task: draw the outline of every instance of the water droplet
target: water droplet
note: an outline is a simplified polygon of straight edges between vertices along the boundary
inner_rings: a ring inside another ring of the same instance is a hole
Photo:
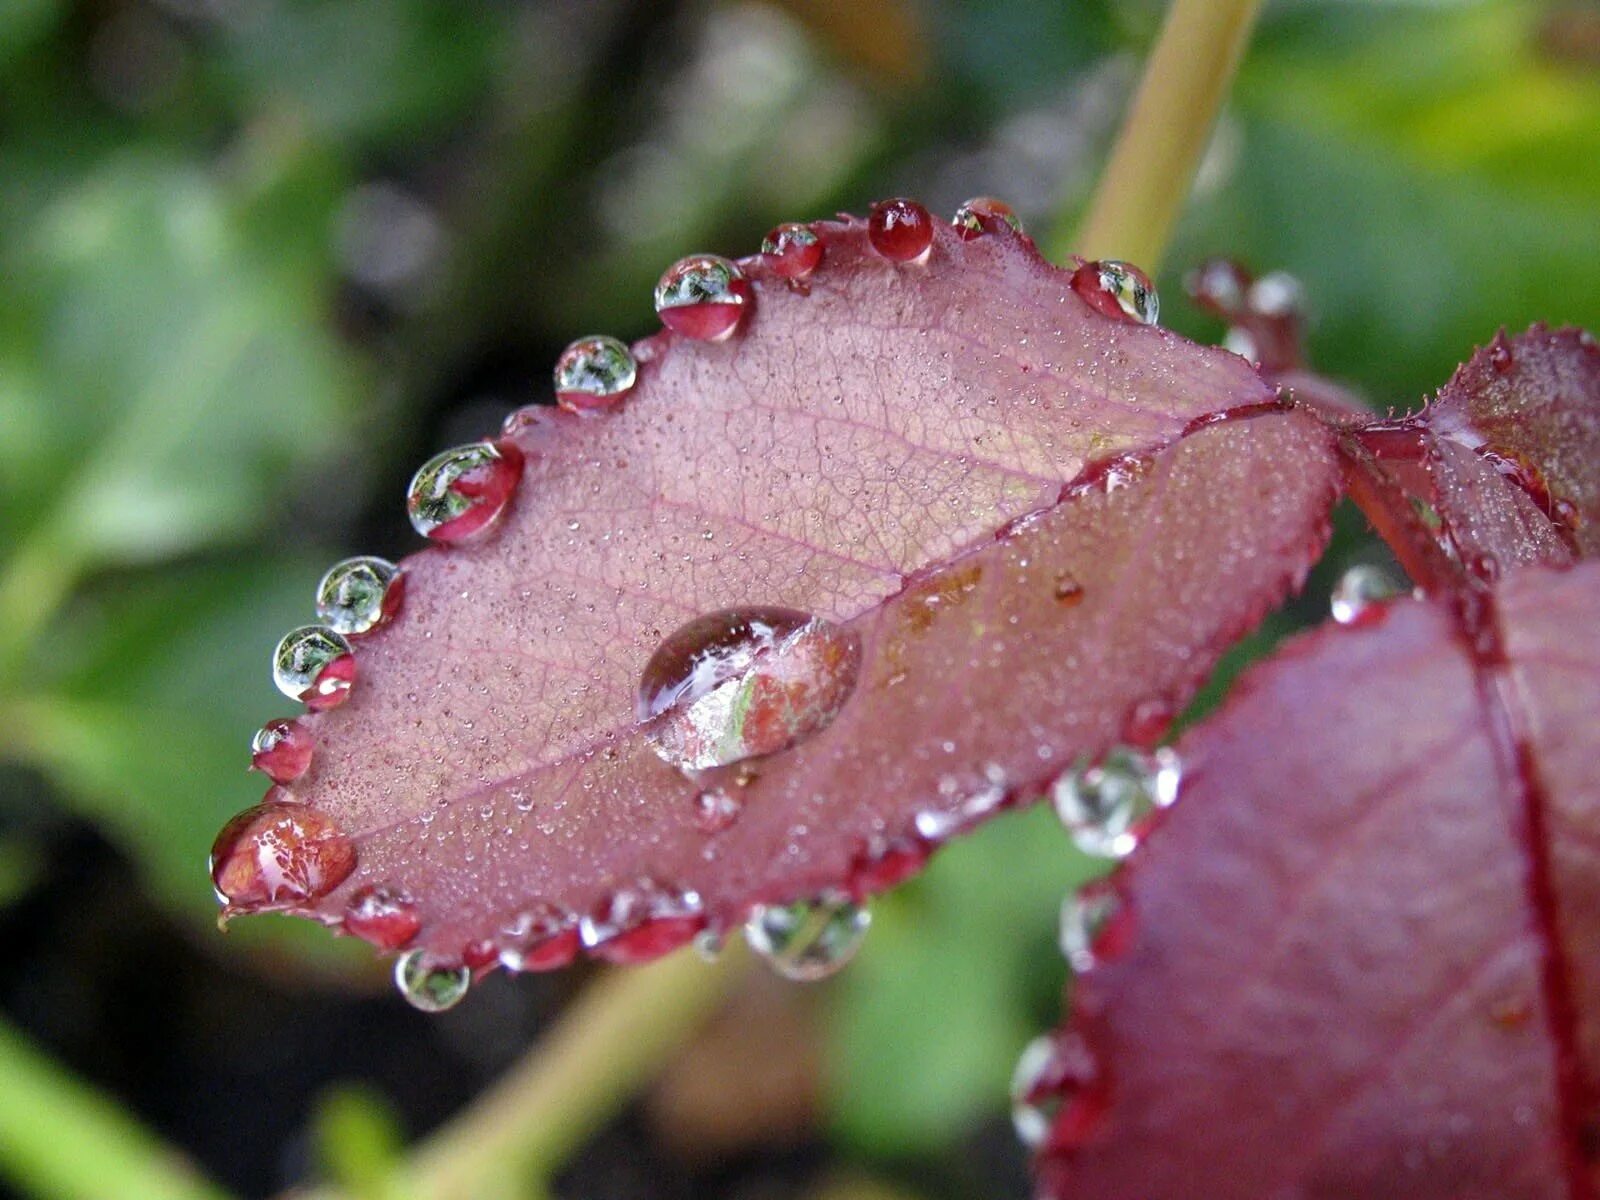
[[[357,855],[353,844],[326,815],[302,805],[275,800],[262,803],[237,815],[224,826],[213,844],[209,866],[213,884],[220,901],[230,909],[245,911],[315,900],[334,890],[356,868]]]
[[[1084,262],[1072,275],[1070,285],[1076,293],[1102,314],[1118,319],[1128,319],[1145,324],[1155,324],[1159,315],[1159,298],[1154,285],[1145,273],[1131,264],[1114,260]]]
[[[1173,705],[1163,697],[1148,697],[1133,704],[1125,721],[1123,736],[1132,745],[1143,748],[1153,747],[1161,741],[1170,728],[1176,714]]]
[[[664,272],[655,289],[654,299],[656,311],[667,326],[682,336],[697,340],[720,341],[733,333],[754,297],[749,282],[734,263],[716,255],[693,255],[677,261]]]
[[[952,224],[962,240],[971,240],[988,231],[999,231],[1003,226],[1021,234],[1023,230],[1021,220],[1007,203],[992,197],[985,196],[971,199],[962,204],[953,217]]]
[[[1384,602],[1398,595],[1402,589],[1384,568],[1368,564],[1356,564],[1343,573],[1331,591],[1330,608],[1333,619],[1341,625],[1356,626],[1372,624],[1382,619]]]
[[[268,722],[254,736],[251,743],[252,768],[261,772],[278,784],[287,784],[301,777],[309,767],[314,752],[314,738],[308,729],[298,720],[279,719]]]
[[[412,940],[421,927],[421,918],[411,900],[382,887],[369,886],[359,890],[352,896],[344,918],[344,927],[346,931],[367,941],[382,950],[398,950]]]
[[[667,761],[685,770],[700,770],[782,750],[827,728],[854,690],[860,663],[860,642],[857,634],[798,611],[776,608],[751,608],[713,613],[688,622],[661,643],[641,674],[636,711],[655,750]]]
[[[452,967],[430,963],[423,950],[412,950],[400,956],[395,962],[394,979],[400,994],[415,1008],[426,1013],[437,1013],[453,1007],[465,997],[471,985],[471,969],[464,964]]]
[[[762,242],[761,251],[769,266],[775,273],[792,280],[802,280],[810,276],[821,263],[825,249],[820,237],[808,224],[784,223],[774,228]]]
[[[366,633],[389,621],[398,611],[404,592],[404,577],[399,567],[383,558],[364,556],[343,560],[329,569],[318,584],[316,604],[318,616],[325,624],[340,634],[357,635]]]
[[[1125,857],[1137,844],[1137,828],[1155,809],[1169,806],[1176,798],[1182,768],[1176,754],[1170,748],[1159,748],[1148,753],[1122,747],[1112,749],[1098,765],[1074,767],[1059,777],[1052,787],[1052,802],[1061,821],[1079,849],[1087,854],[1112,858]]]
[[[565,409],[576,412],[599,410],[614,404],[634,387],[637,377],[637,365],[628,347],[618,339],[604,334],[575,339],[561,354],[554,368],[554,387],[558,402]]]
[[[464,541],[486,530],[504,511],[520,479],[524,456],[514,443],[482,441],[442,452],[426,462],[415,474],[408,489],[407,506],[411,523],[419,533],[435,541],[452,542]]]
[[[1494,584],[1499,580],[1501,573],[1501,566],[1499,558],[1491,552],[1483,551],[1472,555],[1467,564],[1469,571],[1480,580],[1489,584]]]
[[[720,959],[725,943],[724,932],[707,927],[699,931],[693,939],[693,947],[697,957],[708,963],[714,963]]]
[[[839,971],[859,950],[872,920],[869,909],[835,893],[814,900],[782,905],[757,905],[743,928],[749,946],[783,977],[802,982],[819,981]]]
[[[741,811],[741,801],[723,788],[711,788],[698,792],[694,800],[695,822],[698,828],[707,833],[720,832],[732,826]]]
[[[617,963],[643,962],[658,957],[687,943],[707,923],[698,893],[665,887],[652,880],[644,879],[615,893],[600,905],[595,912],[584,916],[579,923],[580,941],[595,956]]]
[[[1102,878],[1066,896],[1060,911],[1059,942],[1064,957],[1074,972],[1083,973],[1099,963],[1112,960],[1125,952],[1131,942],[1132,932],[1131,914],[1115,884]]]
[[[545,902],[540,902],[518,914],[517,918],[502,928],[498,959],[507,970],[519,972],[547,971],[566,966],[575,958],[579,948],[578,918],[565,910]]]
[[[879,202],[872,207],[868,223],[868,237],[872,246],[880,255],[897,262],[921,262],[930,254],[933,235],[933,220],[925,207],[913,200],[897,198]]]
[[[985,781],[973,789],[953,808],[928,809],[918,812],[914,819],[914,827],[921,837],[937,845],[976,824],[999,808],[1005,797],[1006,783],[1004,772],[993,764],[985,768]],[[960,780],[951,777],[941,782],[940,793],[954,796],[961,792]]]
[[[1110,1103],[1105,1081],[1091,1050],[1080,1035],[1068,1031],[1043,1035],[1030,1042],[1020,1056],[1011,1083],[1012,1118],[1018,1138],[1029,1149],[1039,1149],[1048,1143],[1053,1147],[1067,1150],[1081,1143],[1100,1124]]]
[[[355,660],[349,643],[342,635],[329,628],[314,625],[300,627],[286,634],[276,647],[273,656],[273,678],[278,689],[289,698],[300,701],[315,712],[334,707],[346,700],[355,676]]]

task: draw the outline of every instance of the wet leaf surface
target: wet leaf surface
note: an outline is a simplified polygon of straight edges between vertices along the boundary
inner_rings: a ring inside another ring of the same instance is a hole
[[[648,957],[683,941],[700,923],[734,924],[754,902],[801,897],[854,881],[865,892],[891,881],[875,853],[893,849],[913,868],[929,843],[1040,787],[1079,754],[1099,752],[1137,725],[1147,734],[1189,697],[1220,653],[1295,585],[1320,547],[1337,483],[1329,432],[1309,417],[1281,410],[1242,359],[1094,311],[1018,237],[999,231],[966,243],[941,226],[927,263],[893,264],[868,250],[862,222],[826,223],[826,261],[802,289],[749,264],[756,303],[731,341],[696,345],[665,335],[638,346],[639,384],[621,405],[599,418],[530,409],[508,421],[507,436],[527,458],[519,493],[502,523],[481,541],[408,559],[405,607],[394,624],[358,641],[359,679],[346,705],[308,718],[319,747],[293,798],[317,807],[355,842],[359,865],[333,893],[284,902],[336,924],[356,891],[374,885],[406,900],[422,918],[415,945],[437,962],[492,961],[494,948],[589,914],[588,939],[616,957]],[[810,615],[860,642],[845,702],[789,749],[692,774],[663,761],[636,717],[636,690],[647,660],[673,630],[709,612],[772,606]],[[697,797],[720,790],[738,814],[708,833]],[[653,915],[671,917],[629,939],[607,936]]]

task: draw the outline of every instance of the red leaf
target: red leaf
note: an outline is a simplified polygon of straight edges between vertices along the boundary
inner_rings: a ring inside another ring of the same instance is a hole
[[[927,262],[893,263],[871,250],[861,221],[817,224],[826,257],[803,285],[750,260],[753,299],[734,338],[715,345],[664,334],[638,346],[639,382],[625,401],[596,417],[530,409],[508,421],[508,436],[526,457],[519,494],[500,526],[481,542],[426,552],[407,560],[405,611],[357,644],[359,676],[343,707],[303,718],[318,742],[312,764],[291,793],[349,835],[359,864],[330,894],[282,906],[337,924],[353,899],[378,893],[420,924],[414,943],[438,963],[487,961],[497,947],[560,944],[541,966],[570,955],[572,916],[609,957],[646,958],[684,940],[703,922],[732,925],[756,902],[799,898],[854,881],[863,892],[905,876],[934,841],[1132,731],[1148,736],[1185,701],[1225,647],[1297,583],[1320,545],[1337,478],[1327,429],[1280,406],[1241,359],[1096,311],[1002,221],[969,242],[940,225]],[[827,622],[817,659],[772,631],[755,653],[738,736],[780,752],[688,776],[656,755],[635,711],[644,665],[673,630],[709,612],[781,607]]]
[[[1221,712],[1182,739],[1183,795],[1119,875],[1121,948],[1077,980],[1072,1025],[1061,1036],[1065,1103],[1039,1161],[1044,1194],[1077,1200],[1184,1197],[1232,1198],[1299,1197],[1520,1200],[1594,1195],[1595,1078],[1600,1074],[1600,902],[1600,766],[1593,753],[1593,714],[1600,706],[1600,564],[1561,573],[1520,570],[1499,589],[1487,636],[1463,638],[1450,604],[1398,601],[1378,623],[1313,632],[1245,676]]]
[[[1570,328],[1553,331],[1539,324],[1511,340],[1502,333],[1458,370],[1426,412],[1427,425],[1438,437],[1460,443],[1497,463],[1570,537],[1585,556],[1600,552],[1600,348],[1589,334]]]

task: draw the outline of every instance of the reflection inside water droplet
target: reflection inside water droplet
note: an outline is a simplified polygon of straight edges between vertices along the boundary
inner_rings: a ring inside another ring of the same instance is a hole
[[[1012,1119],[1018,1138],[1028,1149],[1039,1149],[1047,1140],[1065,1149],[1091,1132],[1104,1114],[1107,1099],[1103,1079],[1093,1055],[1083,1038],[1070,1030],[1039,1036],[1027,1045],[1020,1056],[1011,1082]]]
[[[441,452],[419,468],[408,487],[407,508],[412,525],[419,533],[436,541],[453,542],[466,540],[483,532],[498,518],[509,502],[521,477],[523,454],[513,443],[484,441]]]
[[[1075,292],[1099,312],[1118,319],[1130,320],[1144,324],[1155,324],[1159,317],[1159,299],[1155,286],[1144,272],[1131,264],[1114,259],[1095,262],[1084,262],[1072,275],[1070,285]]]
[[[732,335],[754,295],[748,281],[735,263],[715,255],[693,255],[677,261],[661,276],[654,293],[655,307],[664,324],[682,336],[698,340],[718,341]]]
[[[256,732],[251,742],[252,768],[265,774],[277,784],[287,784],[301,777],[308,770],[314,751],[314,739],[308,729],[298,720],[278,719],[269,722]]]
[[[554,368],[554,387],[559,404],[569,411],[580,412],[604,408],[616,402],[634,387],[637,377],[637,365],[629,348],[617,338],[606,335],[595,335],[575,340],[563,351]]]
[[[471,985],[471,971],[465,964],[451,967],[431,964],[422,950],[413,950],[402,955],[396,960],[394,972],[396,987],[409,1004],[423,1012],[436,1013],[453,1007],[465,997]]]
[[[312,625],[292,630],[281,639],[273,653],[272,666],[274,683],[283,694],[316,710],[334,707],[346,698],[355,674],[355,662],[350,644],[342,635],[327,627]]]
[[[1402,589],[1392,576],[1382,568],[1369,564],[1356,564],[1343,573],[1335,585],[1330,596],[1330,611],[1334,620],[1343,625],[1358,625],[1370,623],[1381,616],[1383,602],[1397,596]]]
[[[835,893],[812,901],[802,901],[786,905],[760,905],[753,910],[743,929],[748,945],[776,971],[788,979],[804,982],[821,980],[839,971],[859,950],[872,920],[869,909]]]
[[[1098,765],[1076,767],[1062,774],[1052,786],[1051,797],[1058,816],[1080,851],[1101,857],[1122,858],[1136,846],[1139,825],[1156,809],[1168,806],[1176,799],[1182,769],[1176,753],[1165,747],[1146,753],[1121,746],[1110,751]]]
[[[860,643],[857,634],[801,612],[778,608],[751,608],[714,613],[689,622],[660,643],[641,675],[636,712],[660,757],[683,770],[700,770],[782,750],[821,731],[834,720],[854,690],[860,663]]]
[[[316,607],[319,618],[328,626],[340,634],[357,635],[366,633],[392,618],[398,609],[403,593],[403,575],[396,565],[382,558],[363,556],[344,560],[331,567],[322,578],[317,589]]]
[[[1125,922],[1124,906],[1120,894],[1109,880],[1098,880],[1066,896],[1060,911],[1059,942],[1063,955],[1071,969],[1077,973],[1088,971],[1104,958],[1113,957],[1122,950],[1120,931]]]
[[[990,230],[1008,228],[1019,233],[1023,230],[1022,222],[1010,205],[994,197],[976,197],[962,204],[953,217],[952,223],[962,240],[971,240]]]

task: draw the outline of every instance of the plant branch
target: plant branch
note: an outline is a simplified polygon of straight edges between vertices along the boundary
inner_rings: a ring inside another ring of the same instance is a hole
[[[29,1194],[44,1200],[226,1200],[226,1194],[198,1173],[175,1149],[168,1147],[107,1098],[71,1076],[36,1049],[16,1030],[0,1021],[0,1167]]]
[[[1216,118],[1247,44],[1262,0],[1174,0],[1099,184],[1075,239],[1075,251],[1087,258],[1118,258],[1135,263],[1152,275],[1158,270],[1172,229],[1186,199]]]

